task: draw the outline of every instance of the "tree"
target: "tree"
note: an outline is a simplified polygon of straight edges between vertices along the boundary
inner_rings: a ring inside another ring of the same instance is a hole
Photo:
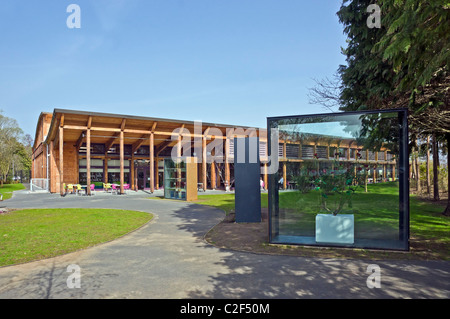
[[[391,65],[395,73],[395,93],[403,95],[403,104],[406,104],[405,92],[410,92],[407,106],[411,109],[411,123],[420,134],[433,134],[444,137],[447,142],[447,149],[450,145],[450,26],[450,2],[446,0],[381,0],[380,5],[385,13],[383,21],[388,25],[387,31],[371,51],[382,55],[383,60]],[[448,184],[448,203],[444,214],[450,216],[450,178]],[[450,162],[450,155],[447,151],[447,162]],[[437,151],[433,160],[438,161]]]
[[[14,155],[20,150],[20,144],[19,142],[22,135],[22,131],[19,127],[16,120],[5,116],[0,112],[0,183],[2,186],[4,181],[7,177],[12,165]]]
[[[450,74],[449,69],[450,59],[450,5],[447,0],[382,0],[378,1],[382,14],[382,28],[368,28],[366,10],[371,1],[365,0],[345,0],[337,14],[344,27],[344,32],[348,37],[348,46],[343,51],[347,58],[347,65],[341,65],[338,70],[342,81],[340,96],[341,110],[385,109],[404,107],[409,109],[409,117],[411,140],[415,141],[418,136],[436,135],[438,138],[446,135],[447,145],[450,145]],[[445,214],[450,214],[450,197]],[[433,155],[433,160],[438,161],[437,157]],[[416,146],[413,142],[410,147]]]

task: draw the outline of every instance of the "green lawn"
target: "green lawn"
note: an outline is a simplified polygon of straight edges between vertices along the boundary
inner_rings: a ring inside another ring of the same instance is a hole
[[[47,258],[76,251],[97,245],[118,238],[140,227],[152,219],[152,215],[148,213],[124,210],[102,209],[31,209],[10,212],[6,214],[0,214],[0,266],[4,266]]]
[[[21,184],[5,184],[1,187],[0,185],[0,194],[4,195],[3,196],[3,200],[6,200],[11,198],[12,196],[12,192],[15,191],[25,189],[25,187]]]
[[[381,183],[369,185],[367,194],[360,190],[354,195],[352,211],[355,216],[355,231],[373,236],[390,237],[396,238],[398,230],[398,185],[394,183]],[[280,231],[290,232],[307,236],[314,236],[315,222],[315,217],[320,209],[320,195],[316,190],[305,194],[295,191],[280,192],[279,196],[280,210]],[[450,244],[450,218],[446,217],[441,214],[444,209],[442,206],[420,200],[414,196],[410,196],[410,225],[411,237],[422,240],[432,240],[444,245]],[[220,208],[228,213],[234,210],[234,194],[225,194],[223,195],[201,195],[196,203]],[[262,193],[262,207],[268,207],[268,198],[267,193]],[[332,195],[328,198],[333,201]]]

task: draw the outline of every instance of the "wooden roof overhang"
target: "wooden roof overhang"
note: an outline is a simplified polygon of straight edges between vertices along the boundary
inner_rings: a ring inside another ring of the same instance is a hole
[[[150,135],[152,134],[156,153],[167,147],[174,146],[177,142],[180,135],[181,129],[188,129],[182,131],[184,134],[182,138],[188,137],[193,138],[205,138],[210,142],[216,138],[226,139],[227,129],[236,129],[236,126],[212,123],[202,123],[201,128],[195,127],[195,122],[169,119],[145,117],[126,115],[90,112],[60,109],[54,109],[51,125],[45,143],[50,144],[53,140],[55,149],[58,145],[59,139],[59,128],[63,126],[64,130],[63,139],[64,143],[72,143],[79,149],[82,144],[86,142],[86,133],[89,128],[91,143],[105,144],[107,150],[119,142],[120,135],[123,130],[124,144],[133,145],[133,154],[141,145],[150,145]],[[261,129],[250,127],[245,127],[240,132],[250,132],[253,130],[258,134]]]

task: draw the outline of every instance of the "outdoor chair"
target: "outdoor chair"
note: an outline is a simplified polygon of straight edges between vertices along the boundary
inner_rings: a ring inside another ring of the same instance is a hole
[[[67,187],[69,193],[73,193],[74,189],[72,184],[69,184]]]
[[[105,192],[109,192],[111,189],[111,184],[107,183],[103,183],[103,189]]]
[[[95,184],[92,184],[90,185],[91,195],[95,195]]]
[[[124,189],[125,195],[130,188],[130,185],[128,184],[124,184]]]
[[[76,191],[77,195],[81,195],[79,194],[83,195],[81,194],[82,188],[80,184],[77,184],[76,187]]]
[[[117,195],[120,188],[118,188],[116,184],[112,184],[112,190],[111,194],[113,194],[115,192]]]

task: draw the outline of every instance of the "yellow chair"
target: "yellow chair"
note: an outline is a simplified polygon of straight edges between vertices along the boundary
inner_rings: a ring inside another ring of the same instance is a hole
[[[68,186],[68,192],[73,193],[74,189],[73,190],[73,186],[74,185],[70,184]]]
[[[82,188],[80,184],[78,184],[76,185],[77,189],[78,190],[76,190],[78,195],[80,195],[80,194],[82,190]]]
[[[67,191],[66,187],[66,185],[64,182],[63,184],[63,191],[65,195]]]

